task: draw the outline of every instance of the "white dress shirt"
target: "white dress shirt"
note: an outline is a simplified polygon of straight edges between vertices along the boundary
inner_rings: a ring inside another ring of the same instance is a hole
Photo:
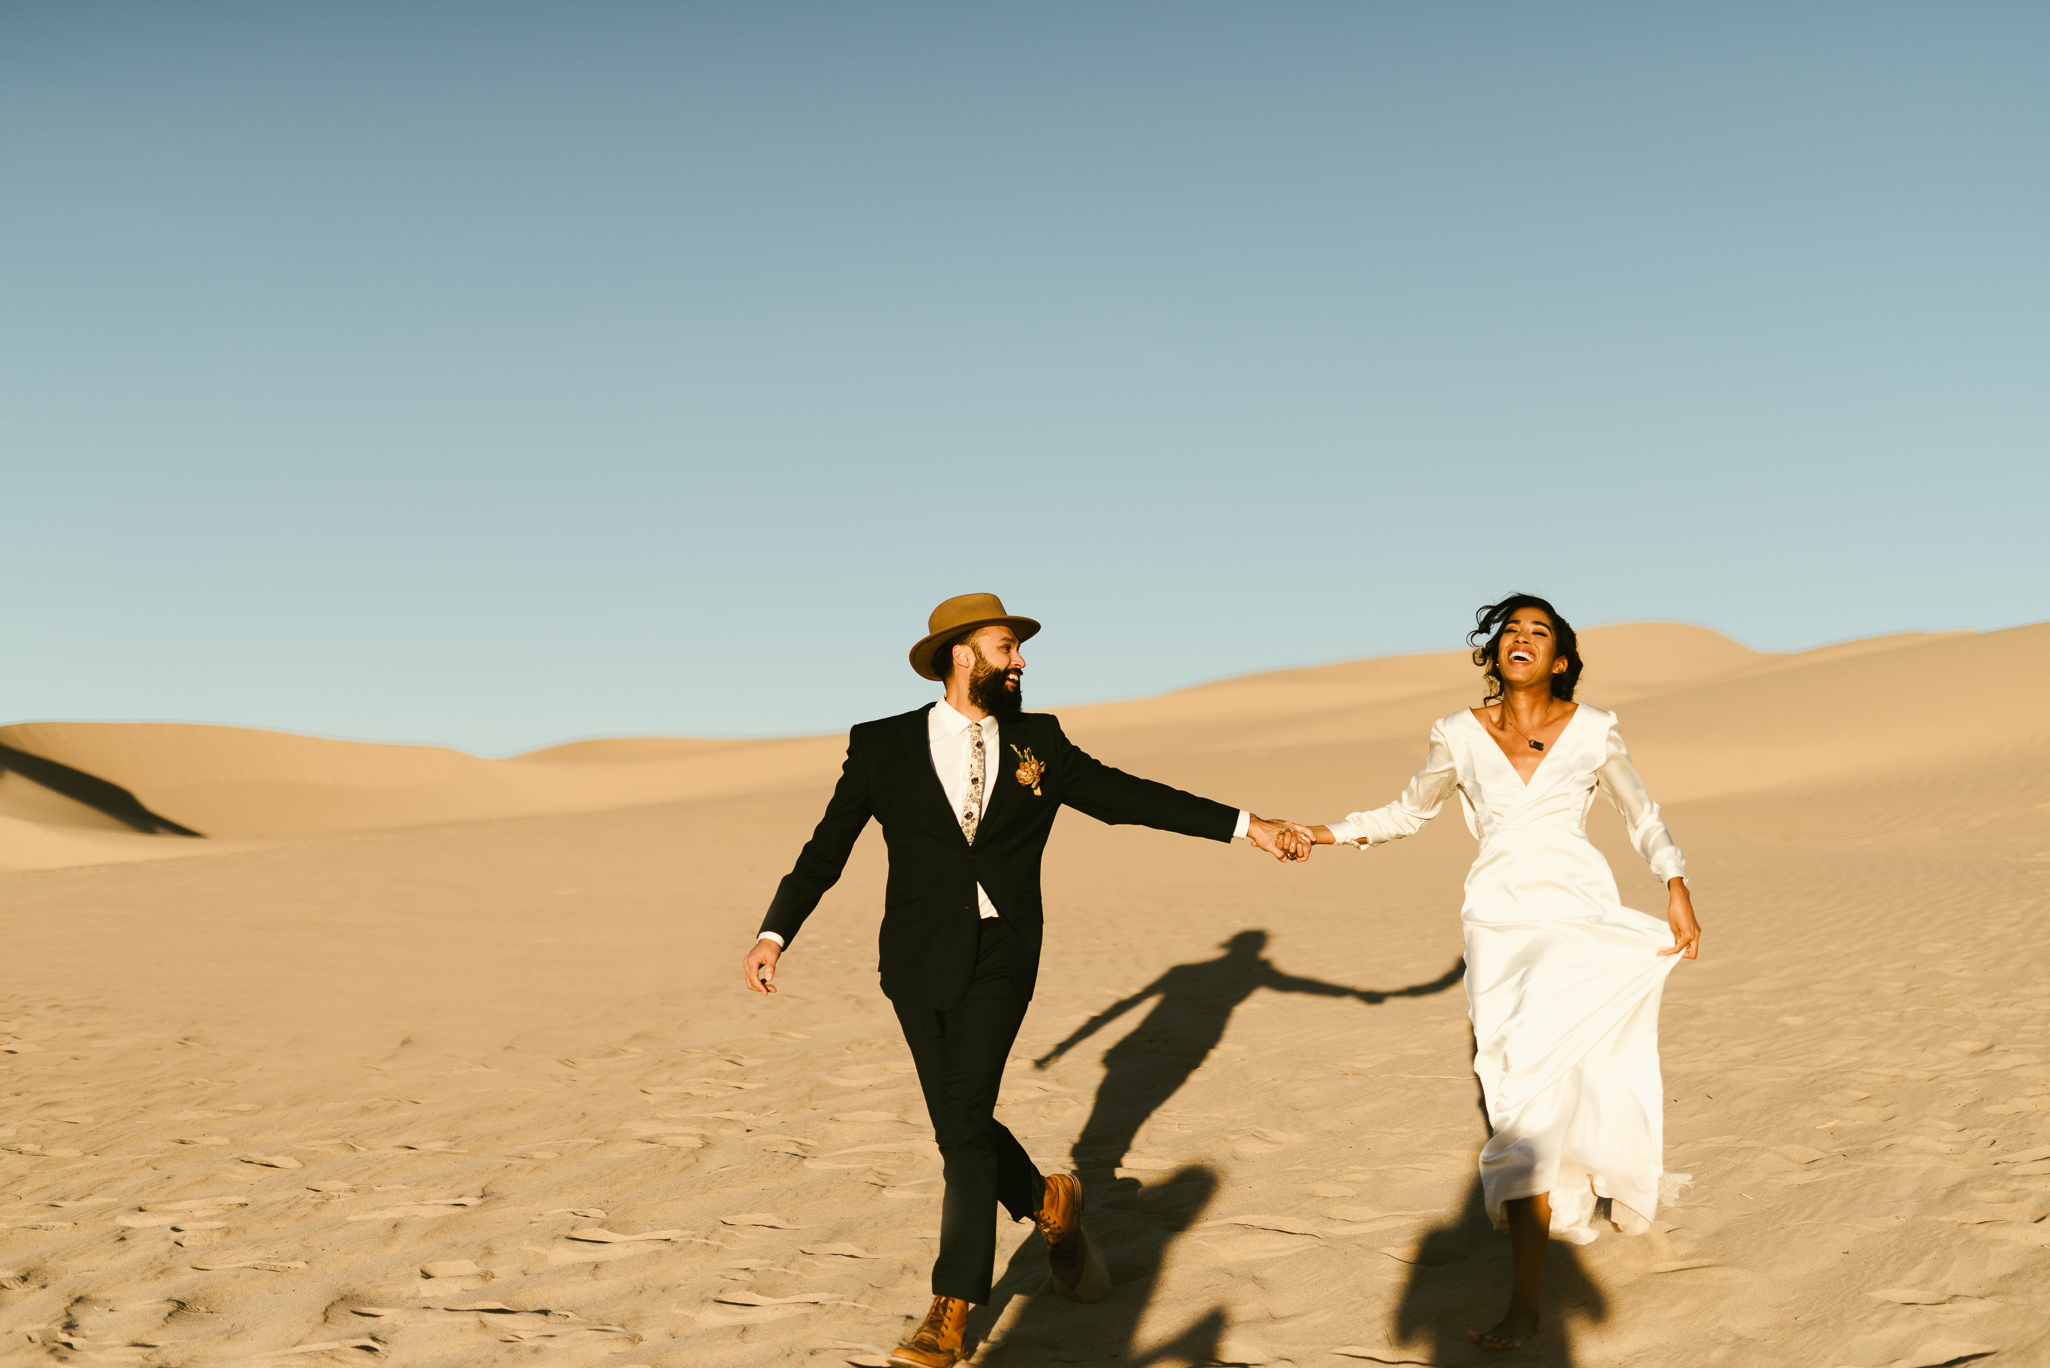
[[[999,721],[994,715],[983,717],[979,722],[968,719],[941,699],[928,714],[928,735],[933,766],[948,800],[950,810],[958,825],[969,799],[972,742],[979,728],[984,751],[984,784],[977,816],[978,823],[985,812],[1001,768]],[[999,913],[978,882],[976,890],[979,914],[982,919],[995,919]]]
[[[971,730],[980,728],[984,749],[985,777],[978,820],[987,812],[990,797],[1000,776],[1007,776],[1016,765],[1007,765],[1002,758],[999,721],[993,714],[977,722],[968,718],[941,699],[928,714],[928,737],[932,762],[957,826],[968,799],[970,784]],[[979,914],[982,919],[995,919],[1000,914],[978,882],[976,889]],[[1249,811],[1240,810],[1232,839],[1246,836],[1250,817]],[[780,946],[786,942],[776,932],[762,931],[759,938],[773,940]]]

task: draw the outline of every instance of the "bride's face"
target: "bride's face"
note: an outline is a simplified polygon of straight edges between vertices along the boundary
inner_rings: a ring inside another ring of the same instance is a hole
[[[1539,609],[1523,608],[1514,613],[1503,628],[1497,662],[1498,672],[1509,688],[1532,686],[1555,674],[1565,673],[1571,661],[1558,655],[1554,626],[1548,614]]]

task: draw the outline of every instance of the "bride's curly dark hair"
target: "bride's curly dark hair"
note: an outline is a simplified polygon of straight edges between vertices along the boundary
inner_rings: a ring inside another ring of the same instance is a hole
[[[1575,631],[1546,599],[1526,594],[1512,594],[1500,602],[1483,606],[1476,613],[1477,626],[1467,637],[1475,664],[1483,668],[1487,687],[1485,702],[1492,703],[1502,696],[1504,684],[1499,672],[1500,645],[1508,621],[1518,610],[1529,607],[1541,610],[1549,617],[1554,629],[1556,654],[1569,662],[1567,670],[1550,676],[1553,697],[1571,701],[1584,664],[1578,649]]]

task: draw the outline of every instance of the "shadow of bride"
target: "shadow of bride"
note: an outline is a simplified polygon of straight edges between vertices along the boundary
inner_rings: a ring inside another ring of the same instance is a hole
[[[1102,1056],[1105,1069],[1091,1112],[1072,1149],[1073,1163],[1091,1192],[1108,1194],[1117,1184],[1116,1173],[1144,1125],[1189,1079],[1221,1041],[1234,1011],[1257,990],[1355,999],[1373,1006],[1393,998],[1420,997],[1447,991],[1463,978],[1463,960],[1433,981],[1392,990],[1359,989],[1285,973],[1266,958],[1268,932],[1254,928],[1232,935],[1217,958],[1173,966],[1145,987],[1096,1014],[1034,1063],[1042,1069],[1122,1016],[1154,998],[1158,1000],[1143,1020]]]
[[[1494,1230],[1486,1214],[1483,1190],[1476,1178],[1460,1211],[1426,1232],[1416,1249],[1395,1314],[1395,1336],[1405,1346],[1429,1345],[1419,1360],[1430,1363],[1490,1361],[1499,1356],[1469,1345],[1465,1332],[1494,1325],[1507,1301],[1511,1266],[1508,1237]],[[1542,1283],[1540,1328],[1513,1355],[1520,1368],[1572,1368],[1572,1331],[1577,1322],[1606,1320],[1608,1310],[1605,1296],[1589,1276],[1575,1246],[1554,1240],[1548,1245]]]
[[[1170,1244],[1199,1221],[1217,1194],[1220,1180],[1212,1169],[1194,1164],[1128,1196],[1112,1210],[1089,1210],[1089,1230],[1114,1271],[1115,1287],[1103,1301],[1085,1305],[1063,1299],[1051,1289],[1044,1248],[1037,1234],[1030,1234],[1013,1254],[987,1305],[975,1309],[970,1322],[970,1343],[981,1341],[1018,1298],[1025,1302],[999,1341],[988,1346],[974,1361],[999,1368],[1041,1368],[1054,1363],[1114,1361],[1124,1368],[1143,1368],[1157,1364],[1213,1364],[1221,1361],[1229,1319],[1224,1306],[1213,1307],[1158,1343],[1142,1348],[1138,1343],[1141,1319],[1153,1303]]]
[[[1486,1213],[1484,1189],[1476,1175],[1459,1212],[1426,1232],[1415,1247],[1393,1324],[1396,1340],[1405,1345],[1428,1344],[1428,1363],[1493,1361],[1498,1355],[1468,1344],[1466,1331],[1493,1326],[1507,1302],[1512,1257],[1506,1235],[1495,1230]],[[1541,1288],[1540,1330],[1515,1351],[1515,1363],[1540,1368],[1573,1368],[1572,1331],[1575,1322],[1606,1320],[1608,1310],[1605,1295],[1590,1277],[1575,1246],[1555,1240],[1548,1243]],[[1493,1137],[1478,1076],[1474,1092],[1484,1132]],[[1470,1060],[1476,1050],[1470,1031]]]

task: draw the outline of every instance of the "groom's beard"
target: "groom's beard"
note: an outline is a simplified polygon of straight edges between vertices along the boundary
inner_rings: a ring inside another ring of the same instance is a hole
[[[977,707],[1001,720],[1016,717],[1022,710],[1022,671],[1006,672],[978,661],[975,673],[970,676],[969,697]],[[1011,681],[1020,681],[1014,688]]]

